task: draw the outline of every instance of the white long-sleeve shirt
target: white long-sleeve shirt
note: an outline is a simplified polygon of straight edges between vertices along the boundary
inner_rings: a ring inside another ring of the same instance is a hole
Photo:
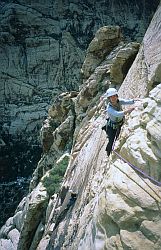
[[[122,111],[122,107],[120,106],[125,105],[129,105],[134,104],[134,100],[132,99],[127,99],[129,100],[123,99],[119,99],[119,102],[118,107],[113,106],[110,102],[108,104],[106,109],[107,117],[109,117],[112,122],[120,122],[123,118],[125,114],[124,115],[124,111]]]

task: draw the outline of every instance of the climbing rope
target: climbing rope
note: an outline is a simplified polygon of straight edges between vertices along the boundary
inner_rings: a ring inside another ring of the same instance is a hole
[[[120,159],[126,163],[132,168],[140,174],[145,177],[152,181],[152,182],[158,186],[161,186],[161,182],[160,182],[156,180],[152,177],[147,174],[143,171],[134,165],[129,162],[118,153],[114,148],[116,139],[115,140],[113,144],[112,150]]]

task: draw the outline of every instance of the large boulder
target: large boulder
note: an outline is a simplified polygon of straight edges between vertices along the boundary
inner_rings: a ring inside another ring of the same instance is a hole
[[[86,79],[93,73],[95,69],[105,58],[119,43],[121,39],[121,34],[120,27],[114,26],[104,26],[97,31],[94,38],[89,45],[88,49],[87,50],[87,54],[81,70],[82,74],[84,79]]]

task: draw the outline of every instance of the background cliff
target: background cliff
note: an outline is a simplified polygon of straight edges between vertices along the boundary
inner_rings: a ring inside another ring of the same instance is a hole
[[[160,249],[161,238],[160,229],[160,213],[161,189],[156,184],[141,176],[113,153],[111,157],[107,158],[105,148],[107,141],[105,133],[101,128],[105,122],[105,117],[103,111],[103,105],[100,101],[100,97],[112,82],[119,90],[120,96],[133,97],[143,97],[142,101],[138,103],[138,108],[128,117],[122,131],[120,138],[115,147],[118,153],[128,161],[142,169],[157,181],[161,181],[161,172],[160,168],[161,158],[160,123],[161,77],[160,72],[161,42],[160,27],[161,7],[159,7],[147,31],[141,44],[134,42],[123,42],[120,26],[103,26],[96,33],[88,47],[85,59],[81,69],[82,75],[82,84],[79,91],[66,92],[60,95],[53,103],[49,110],[49,114],[41,130],[41,137],[43,144],[43,154],[34,173],[30,186],[30,192],[19,205],[13,217],[9,218],[0,231],[1,238],[0,242],[2,249],[107,249]]]

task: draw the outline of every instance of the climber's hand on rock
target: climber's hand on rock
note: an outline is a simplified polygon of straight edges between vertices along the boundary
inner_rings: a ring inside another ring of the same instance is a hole
[[[133,108],[130,108],[123,112],[126,114],[130,114],[135,108],[136,107],[131,107]]]

